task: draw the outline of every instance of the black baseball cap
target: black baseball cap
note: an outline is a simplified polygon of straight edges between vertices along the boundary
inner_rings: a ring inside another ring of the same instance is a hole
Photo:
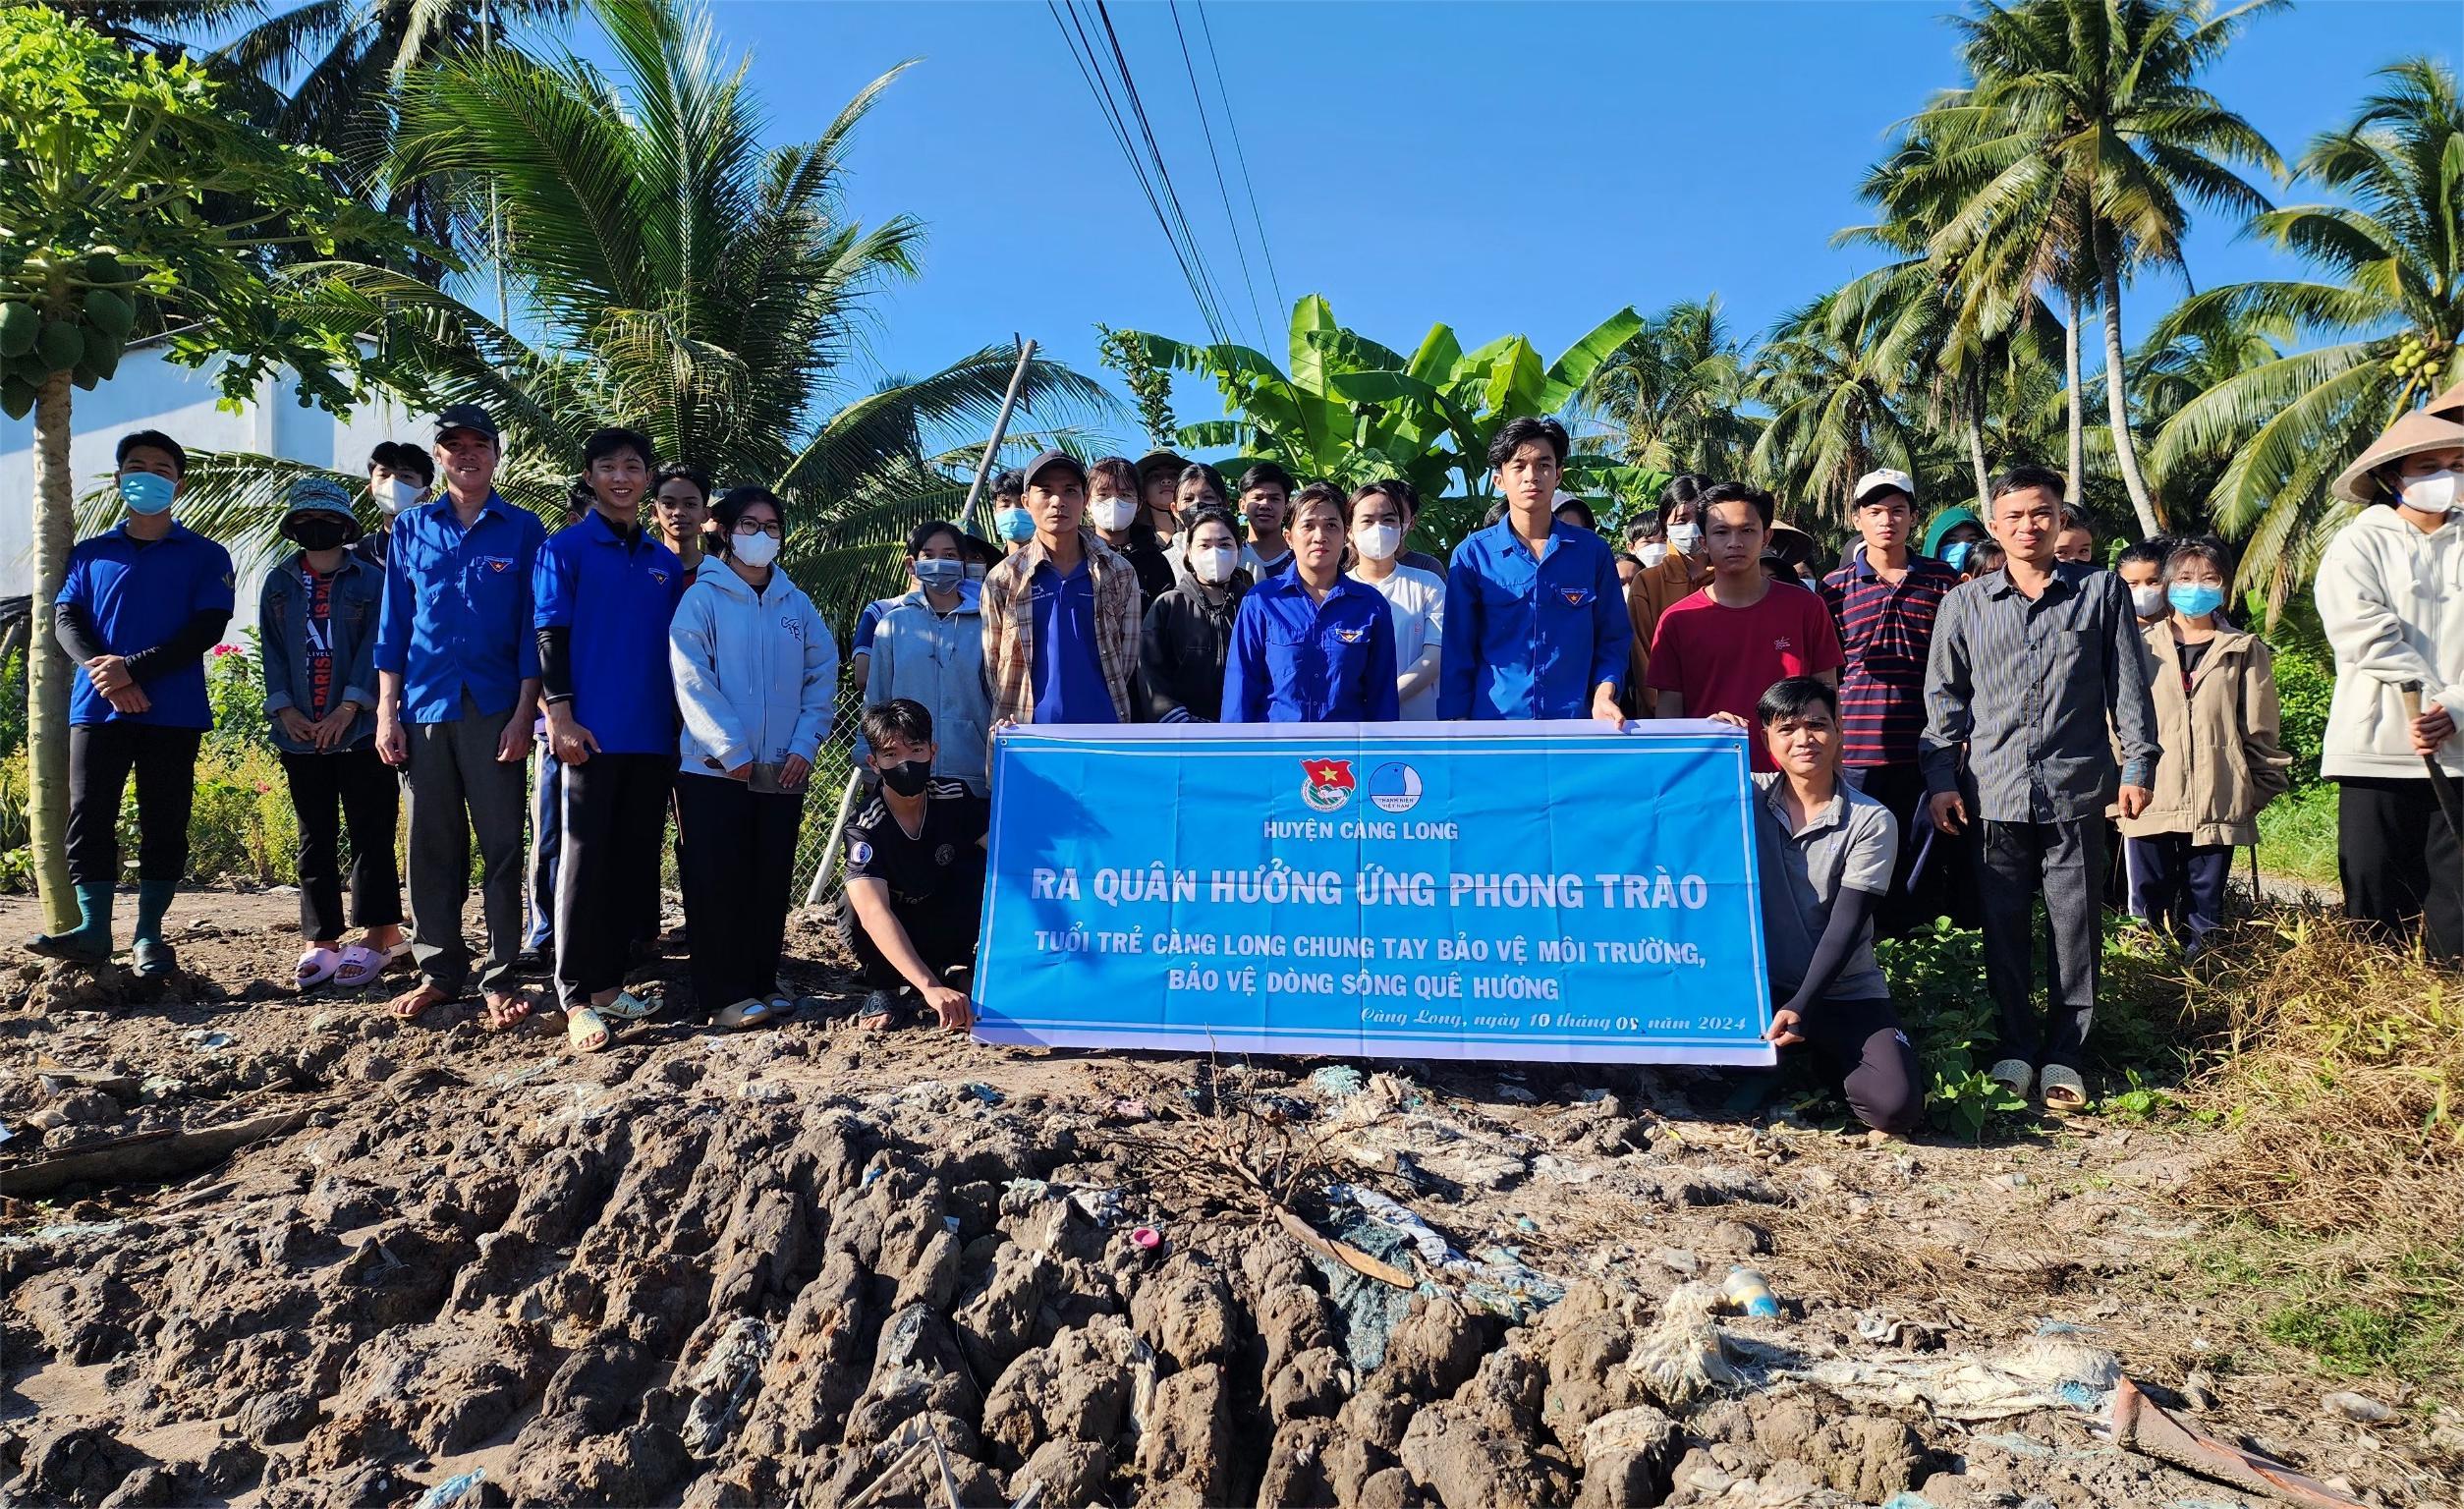
[[[482,435],[493,444],[501,444],[500,433],[494,420],[484,408],[472,402],[446,406],[436,418],[436,438],[441,441],[446,434],[457,429],[474,431]]]
[[[1033,486],[1038,474],[1056,464],[1066,467],[1075,474],[1083,485],[1088,481],[1086,467],[1075,457],[1065,451],[1054,449],[1038,454],[1022,472],[1022,486]]]

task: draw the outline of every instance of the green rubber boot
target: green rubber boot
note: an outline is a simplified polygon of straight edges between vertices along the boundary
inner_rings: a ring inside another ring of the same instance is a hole
[[[74,887],[81,915],[79,927],[57,934],[39,934],[28,940],[24,947],[36,955],[89,965],[107,962],[112,948],[113,888],[106,883],[84,883]]]
[[[137,975],[141,978],[156,978],[169,975],[176,967],[176,953],[162,936],[163,923],[178,887],[177,881],[140,880],[139,884],[139,907],[132,951]]]

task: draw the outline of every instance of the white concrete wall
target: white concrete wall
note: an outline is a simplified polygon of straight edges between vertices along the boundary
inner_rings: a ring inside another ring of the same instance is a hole
[[[139,428],[160,429],[191,450],[246,450],[361,474],[373,446],[390,438],[421,442],[428,428],[386,400],[357,410],[348,423],[298,402],[297,384],[286,374],[260,382],[257,397],[235,414],[216,408],[219,392],[211,368],[189,368],[167,362],[159,346],[130,348],[113,378],[90,391],[73,391],[71,466],[80,495],[101,484],[113,471],[113,451],[119,436]],[[23,420],[0,419],[0,597],[30,592],[33,469],[31,413]],[[242,561],[233,635],[254,621],[259,565]]]

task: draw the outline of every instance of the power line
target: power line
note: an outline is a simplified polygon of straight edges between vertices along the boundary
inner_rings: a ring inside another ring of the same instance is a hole
[[[1288,312],[1289,307],[1281,293],[1262,219],[1260,213],[1229,93],[1224,84],[1219,56],[1213,41],[1204,0],[1193,0],[1202,25],[1202,33],[1210,61],[1240,173],[1243,178],[1255,231],[1269,274],[1270,286],[1279,314]]]
[[[1164,234],[1202,315],[1215,341],[1224,339],[1221,321],[1212,305],[1200,268],[1195,265],[1143,159],[1132,142],[1127,122],[1092,38],[1089,36],[1074,0],[1070,2],[1066,17],[1056,0],[1047,0],[1047,7],[1067,46],[1151,210]]]
[[[1212,135],[1204,93],[1197,77],[1178,10],[1178,0],[1170,0],[1169,8],[1182,56],[1193,101],[1197,107],[1206,147],[1226,220],[1227,230],[1233,239],[1260,346],[1266,343],[1267,329],[1246,252],[1246,245],[1234,213],[1220,160]]]
[[[1210,271],[1189,226],[1186,212],[1179,198],[1137,87],[1125,52],[1112,26],[1105,0],[1093,0],[1095,16],[1105,34],[1133,116],[1155,167],[1164,199],[1195,263],[1206,300],[1214,311],[1209,323],[1220,342],[1229,323],[1221,316],[1221,300]]]

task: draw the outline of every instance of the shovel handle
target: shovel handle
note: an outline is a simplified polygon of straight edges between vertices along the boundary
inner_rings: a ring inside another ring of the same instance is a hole
[[[2400,690],[2400,698],[2404,711],[2408,719],[2417,719],[2422,715],[2423,705],[2422,690],[2419,683],[2407,683]]]

